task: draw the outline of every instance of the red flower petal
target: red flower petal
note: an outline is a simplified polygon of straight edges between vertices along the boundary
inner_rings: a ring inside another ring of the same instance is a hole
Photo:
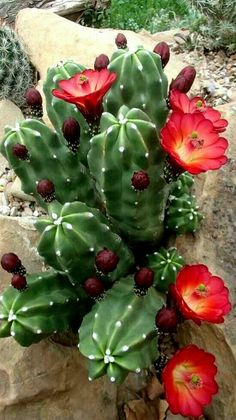
[[[62,80],[58,82],[59,89],[53,89],[52,94],[56,97],[76,105],[82,114],[87,118],[93,119],[100,116],[102,109],[102,98],[109,89],[116,78],[116,73],[111,73],[105,68],[99,71],[89,69],[77,74],[76,74],[67,80]]]
[[[214,378],[217,372],[217,369],[214,363],[215,359],[213,355],[201,349],[194,345],[189,345],[184,348],[179,350],[170,360],[164,368],[162,375],[166,398],[169,405],[170,410],[174,415],[179,413],[185,416],[192,416],[197,417],[203,414],[203,410],[204,406],[210,403],[213,395],[217,393],[218,387]]]
[[[168,121],[161,131],[161,144],[164,150],[169,154],[171,158],[177,165],[193,174],[197,174],[209,170],[217,169],[227,162],[227,158],[224,153],[228,145],[228,143],[226,139],[220,137],[214,130],[213,123],[205,118],[200,112],[192,114],[189,113],[185,114],[178,112],[173,112]]]
[[[197,264],[199,265],[187,265],[181,269],[177,276],[176,283],[171,286],[171,292],[179,309],[186,319],[191,319],[199,325],[202,321],[206,321],[214,323],[220,323],[224,322],[224,316],[230,311],[231,307],[229,300],[229,291],[220,277],[213,276],[205,265]]]

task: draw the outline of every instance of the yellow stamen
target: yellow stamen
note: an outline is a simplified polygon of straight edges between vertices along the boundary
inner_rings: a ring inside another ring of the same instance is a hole
[[[198,100],[195,104],[196,107],[199,108],[203,106],[203,102],[200,100]]]

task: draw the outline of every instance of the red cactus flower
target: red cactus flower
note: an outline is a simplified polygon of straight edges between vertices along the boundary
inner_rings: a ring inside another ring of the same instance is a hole
[[[162,378],[167,402],[168,402],[170,411],[174,414],[180,414],[187,417],[192,416],[197,417],[202,415],[204,406],[209,404],[212,400],[212,396],[218,392],[218,386],[214,378],[217,372],[217,368],[215,364],[215,357],[211,354],[199,348],[195,345],[189,345],[176,352],[166,365],[162,373]]]
[[[227,139],[221,137],[214,131],[214,127],[211,121],[207,120],[201,113],[185,114],[178,112],[173,112],[168,121],[162,129],[161,132],[161,144],[163,148],[169,155],[174,164],[187,171],[193,174],[198,174],[205,171],[218,169],[227,162],[227,158],[224,153],[228,145]]]
[[[211,274],[206,266],[201,264],[196,265],[188,265],[182,268],[177,276],[176,283],[171,285],[171,293],[174,298],[179,309],[185,318],[193,320],[196,324],[200,325],[202,321],[207,321],[213,323],[224,323],[224,316],[229,313],[231,306],[228,298],[229,292],[222,279]]]
[[[201,112],[204,117],[209,120],[213,123],[214,129],[217,132],[224,132],[228,124],[228,121],[224,119],[221,119],[221,113],[211,107],[206,105],[206,103],[203,98],[199,97],[194,97],[190,100],[186,94],[179,91],[173,88],[170,93],[169,100],[171,109],[174,111],[186,113],[192,113]]]
[[[100,117],[102,110],[102,98],[109,89],[116,78],[116,73],[110,72],[105,68],[99,71],[95,70],[84,70],[83,72],[76,74],[67,80],[60,80],[58,83],[59,89],[53,89],[52,94],[57,97],[64,100],[67,102],[75,104],[85,118],[92,120]]]

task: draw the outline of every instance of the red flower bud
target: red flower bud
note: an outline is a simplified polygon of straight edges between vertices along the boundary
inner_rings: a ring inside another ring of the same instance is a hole
[[[123,49],[125,49],[127,46],[127,39],[124,34],[120,33],[118,33],[115,39],[115,42],[118,48]]]
[[[159,55],[160,55],[162,63],[162,67],[164,68],[167,64],[169,60],[170,56],[170,50],[168,44],[165,42],[159,42],[154,48],[153,52]]]
[[[21,266],[21,261],[16,254],[12,253],[7,253],[3,255],[1,259],[1,265],[4,270],[11,273],[13,272]]]
[[[178,322],[176,310],[173,308],[169,308],[163,307],[162,309],[157,312],[155,321],[158,329],[163,332],[175,332],[176,330],[177,324]]]
[[[135,282],[138,287],[147,289],[152,286],[154,279],[154,273],[151,269],[144,267],[143,267],[136,272],[134,278]]]
[[[18,290],[21,291],[27,288],[27,282],[26,277],[20,274],[14,274],[11,281],[11,285]]]
[[[52,200],[54,197],[54,191],[55,193],[54,185],[50,180],[44,179],[45,180],[40,180],[37,186],[37,192],[47,201],[52,201]]]
[[[119,258],[112,250],[106,249],[103,250],[98,252],[95,258],[95,262],[98,270],[105,274],[106,274],[112,271],[116,268],[119,261]]]
[[[63,134],[70,146],[76,146],[76,151],[77,149],[80,137],[80,126],[78,122],[75,118],[69,117],[65,119],[62,128]]]
[[[134,173],[131,179],[132,185],[135,189],[141,191],[145,189],[149,186],[150,182],[150,181],[149,177],[147,173],[143,171],[137,171],[139,172],[134,172]]]
[[[109,64],[109,60],[108,56],[104,54],[100,54],[95,60],[94,65],[95,70],[99,70],[98,71],[104,68],[107,68]]]
[[[28,157],[28,150],[25,145],[17,143],[12,148],[12,152],[14,156],[21,160],[26,160]]]
[[[37,89],[33,88],[30,88],[26,91],[25,96],[27,104],[31,107],[41,107],[42,105],[42,97],[40,93]]]
[[[84,284],[84,288],[87,294],[91,297],[97,297],[101,295],[104,291],[104,287],[102,282],[99,278],[95,277],[91,277],[86,280]]]
[[[179,74],[177,75],[176,79],[172,80],[171,84],[170,85],[170,90],[175,89],[183,93],[187,93],[190,89],[193,83],[196,76],[196,71],[194,67],[192,66],[186,66],[185,68],[181,70]]]

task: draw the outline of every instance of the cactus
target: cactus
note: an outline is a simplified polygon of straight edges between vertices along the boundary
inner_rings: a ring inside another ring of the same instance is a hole
[[[24,192],[35,197],[41,206],[45,208],[45,202],[37,191],[37,183],[43,179],[48,179],[55,185],[55,195],[57,200],[62,203],[69,201],[80,200],[92,205],[96,205],[97,197],[93,181],[84,165],[80,163],[78,155],[71,152],[64,141],[54,132],[43,123],[37,120],[30,119],[24,121],[17,125],[15,129],[7,129],[4,139],[0,146],[1,153],[7,158],[15,172],[20,177]],[[24,145],[28,154],[24,161],[15,155],[13,147],[20,144]]]
[[[52,272],[45,272],[26,276],[28,285],[26,291],[19,293],[17,290],[10,286],[6,289],[0,299],[0,337],[12,336],[17,342],[23,346],[28,346],[55,332],[67,330],[74,319],[75,320],[79,312],[79,296],[75,289],[65,276]]]
[[[112,56],[110,63],[108,67],[110,71],[115,71],[118,75],[116,81],[107,94],[104,103],[104,110],[110,112],[116,117],[121,106],[125,105],[131,108],[138,108],[146,113],[152,121],[156,125],[158,130],[164,125],[168,114],[167,97],[167,78],[163,71],[161,59],[159,55],[152,52],[148,51],[142,47],[139,47],[134,50],[122,49],[118,49]]]
[[[33,71],[23,47],[17,38],[15,32],[9,28],[5,27],[1,27],[0,30],[0,99],[8,99],[14,102],[16,105],[21,106],[25,103],[25,92],[29,87],[33,85]]]
[[[101,133],[92,138],[92,143],[88,158],[90,171],[97,181],[97,188],[103,200],[108,215],[116,227],[123,236],[127,237],[130,242],[151,242],[156,243],[162,236],[164,229],[163,224],[165,207],[168,194],[168,187],[162,175],[164,166],[163,154],[160,149],[156,127],[145,113],[138,109],[129,109],[125,105],[119,109],[117,118],[108,113],[104,113],[101,120]],[[143,189],[135,185],[133,179],[134,174],[141,172],[146,174],[149,184]]]
[[[168,291],[168,288],[170,284],[175,282],[177,273],[181,268],[184,264],[183,256],[178,255],[176,248],[172,248],[166,249],[162,247],[157,253],[157,251],[152,254],[148,255],[148,267],[151,268],[154,273],[154,284],[158,290],[164,292]]]
[[[36,220],[35,226],[41,235],[38,246],[39,254],[54,271],[38,274],[26,275],[26,270],[18,256],[8,251],[1,259],[2,268],[12,275],[11,286],[4,293],[0,302],[0,336],[13,336],[20,344],[27,346],[52,334],[82,323],[79,334],[80,351],[89,359],[89,375],[92,380],[106,373],[112,382],[121,383],[130,370],[139,373],[142,368],[146,368],[159,357],[155,321],[156,313],[163,307],[165,295],[157,291],[166,292],[169,285],[175,281],[176,274],[183,264],[183,260],[174,249],[157,249],[166,234],[165,228],[181,233],[195,229],[200,218],[190,191],[194,179],[187,173],[175,172],[160,144],[159,133],[167,117],[167,80],[162,67],[167,61],[167,56],[156,54],[138,46],[135,52],[127,50],[125,37],[119,36],[116,44],[123,47],[113,55],[109,67],[115,74],[104,69],[109,59],[103,55],[95,61],[96,70],[89,70],[71,61],[62,62],[50,68],[44,85],[47,113],[54,129],[49,128],[40,119],[27,119],[11,129],[7,128],[0,150],[21,180],[23,191],[35,197],[39,204],[47,210],[48,215]],[[33,105],[35,97],[41,99],[36,91],[29,91],[28,96]],[[166,174],[171,168],[172,172],[167,183]],[[104,111],[102,115],[102,97]]]
[[[112,382],[121,383],[127,375],[130,370],[139,373],[141,369],[149,367],[158,356],[157,343],[157,337],[155,331],[155,318],[156,312],[163,306],[163,298],[158,294],[154,288],[150,288],[145,296],[137,296],[133,291],[134,284],[132,276],[126,278],[120,279],[107,294],[101,302],[95,304],[91,312],[87,315],[84,318],[79,331],[79,348],[82,354],[89,359],[89,378],[94,379],[106,373]],[[108,319],[107,314],[111,315]]]
[[[203,217],[198,210],[200,208],[196,204],[195,196],[190,194],[190,189],[194,182],[193,177],[186,172],[179,176],[176,182],[173,183],[170,191],[169,200],[167,207],[165,220],[165,224],[166,228],[176,233],[177,234],[181,234],[189,232],[195,232],[197,228],[199,223]]]
[[[38,252],[46,261],[51,266],[55,269],[61,272],[65,272],[70,280],[74,284],[83,283],[87,278],[96,275],[95,261],[95,257],[97,253],[105,248],[109,249],[116,253],[119,259],[117,267],[107,278],[108,281],[113,281],[126,274],[133,264],[133,258],[131,253],[128,248],[118,235],[112,231],[106,218],[96,209],[90,208],[83,203],[77,202],[67,203],[63,206],[58,203],[53,203],[49,205],[49,209],[50,219],[42,219],[36,222],[36,228],[41,232],[41,237],[38,248]]]

